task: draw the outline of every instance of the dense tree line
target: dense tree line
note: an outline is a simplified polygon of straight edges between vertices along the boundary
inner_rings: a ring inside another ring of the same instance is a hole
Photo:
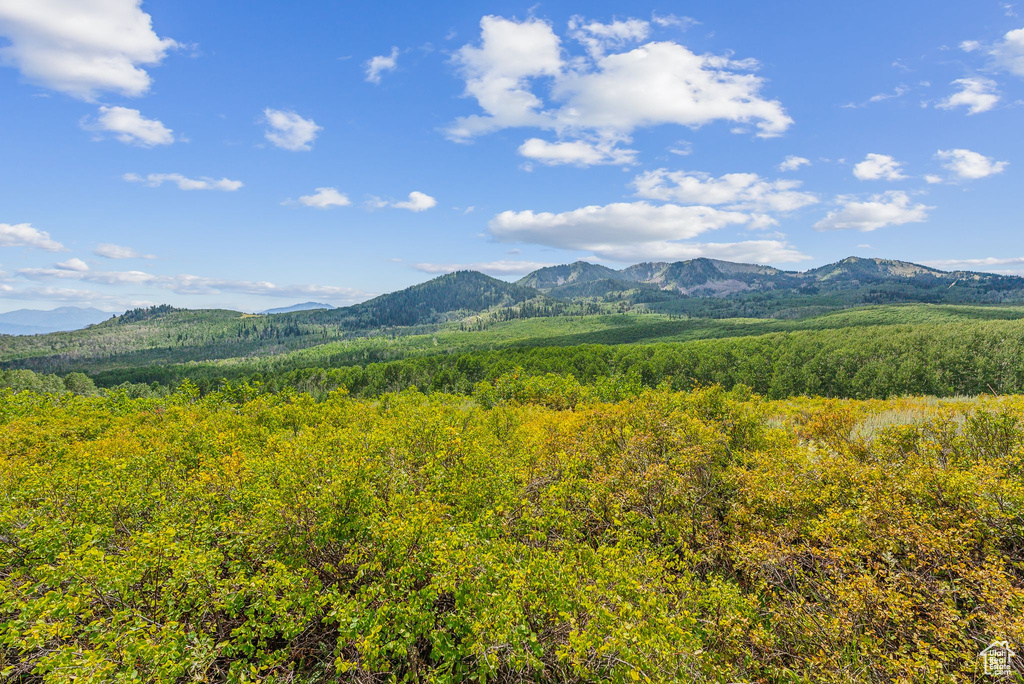
[[[359,363],[331,368],[310,363],[309,367],[247,372],[246,366],[190,365],[125,369],[95,374],[100,385],[110,386],[128,382],[174,386],[188,378],[204,391],[215,390],[223,381],[260,383],[270,391],[293,388],[322,394],[343,386],[356,396],[373,396],[412,387],[425,391],[469,393],[476,383],[516,372],[529,376],[549,374],[570,375],[585,384],[613,381],[654,387],[667,383],[676,390],[715,383],[727,387],[744,385],[772,398],[802,395],[860,398],[926,394],[938,396],[1024,393],[1024,322],[992,320],[961,323],[877,326],[802,331],[680,343],[517,347],[453,354],[437,353],[381,363]]]

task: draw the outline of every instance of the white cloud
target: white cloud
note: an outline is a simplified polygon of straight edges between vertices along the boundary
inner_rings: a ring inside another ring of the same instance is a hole
[[[932,174],[928,174],[924,176],[924,180],[929,184],[938,184],[943,182],[943,178],[940,176]]]
[[[448,273],[463,270],[474,270],[497,276],[526,274],[538,269],[554,265],[554,263],[516,260],[497,260],[488,262],[458,263],[439,264],[435,263],[417,263],[412,266],[417,270],[431,274]]]
[[[0,48],[0,60],[16,67],[27,80],[90,102],[101,92],[113,92],[128,96],[139,96],[148,91],[151,81],[149,74],[141,67],[159,64],[168,50],[178,45],[171,39],[158,37],[152,28],[151,17],[140,9],[141,0],[0,0],[0,34],[9,40],[10,44]]]
[[[586,207],[560,213],[524,211],[506,211],[495,216],[489,223],[489,233],[497,240],[504,242],[524,242],[577,251],[585,251],[610,260],[624,262],[655,259],[684,259],[706,256],[725,259],[780,262],[801,260],[806,257],[784,242],[777,240],[760,240],[731,243],[702,243],[682,242],[709,231],[735,225],[747,225],[757,221],[751,215],[704,206],[655,205],[641,201]]]
[[[968,259],[961,258],[929,261],[924,263],[930,266],[937,268],[949,270],[987,270],[997,266],[999,272],[1018,272],[1024,269],[1024,257],[987,257]]]
[[[968,116],[991,110],[1000,100],[996,82],[990,79],[982,77],[969,77],[955,80],[951,84],[960,86],[960,90],[936,105],[940,109],[953,109],[959,107],[968,107]]]
[[[372,83],[380,83],[382,74],[386,72],[393,71],[397,66],[397,60],[399,53],[398,47],[392,47],[390,55],[381,55],[375,56],[366,62],[366,73],[365,80]]]
[[[841,204],[840,209],[829,212],[825,218],[814,224],[814,228],[820,231],[843,230],[873,231],[886,226],[922,222],[928,219],[927,212],[933,208],[920,203],[912,204],[909,196],[903,191],[889,191],[872,197],[867,201],[859,201],[846,195],[837,198]]]
[[[323,209],[334,207],[348,206],[351,202],[347,195],[332,187],[319,187],[314,194],[299,197],[298,201],[302,204],[306,206]]]
[[[123,310],[141,306],[150,306],[158,302],[122,297],[92,290],[82,290],[65,288],[43,287],[29,287],[15,288],[0,283],[0,297],[17,300],[32,300],[74,302],[94,306],[103,304]]]
[[[295,151],[307,151],[312,148],[312,144],[322,127],[318,126],[312,119],[306,119],[294,112],[265,108],[264,113],[265,122],[271,127],[265,131],[265,138],[279,148]]]
[[[874,103],[881,102],[886,100],[899,98],[906,94],[910,89],[906,86],[901,84],[895,87],[891,93],[879,93],[872,96],[868,99],[868,103]]]
[[[172,144],[175,140],[172,130],[156,119],[148,119],[142,116],[139,110],[116,106],[101,106],[97,118],[93,121],[85,121],[82,126],[88,130],[113,133],[118,140],[124,143],[136,145],[142,147],[149,147]]]
[[[481,21],[481,47],[465,45],[454,55],[466,84],[466,95],[474,97],[488,116],[475,115],[458,119],[448,132],[452,138],[462,140],[505,127],[532,126],[550,127],[550,118],[538,111],[543,105],[542,101],[530,91],[528,79],[538,77],[553,77],[561,73],[563,66],[559,39],[547,23],[537,19],[530,19],[520,22],[493,16],[484,16]]]
[[[1001,41],[995,44],[989,52],[999,67],[1015,75],[1024,77],[1024,28],[1008,31]]]
[[[684,16],[678,16],[673,14],[663,15],[652,14],[652,22],[662,28],[675,27],[685,30],[692,26],[701,24],[702,23],[690,17]]]
[[[494,217],[489,224],[490,233],[499,240],[509,242],[520,241],[578,250],[592,250],[606,244],[688,239],[710,230],[749,222],[750,218],[747,214],[701,206],[682,206],[671,204],[656,206],[643,201],[628,203],[616,203],[600,206],[589,206],[561,213],[522,211],[505,211]]]
[[[436,199],[426,194],[419,191],[411,191],[406,201],[392,202],[387,205],[395,208],[406,209],[415,212],[419,212],[427,210],[433,207],[437,204]]]
[[[675,172],[659,169],[641,174],[634,179],[633,183],[638,197],[691,204],[726,205],[727,209],[787,212],[818,202],[817,197],[813,194],[796,190],[801,186],[801,181],[789,180],[767,181],[752,173],[732,173],[715,178],[705,173],[679,171]]]
[[[56,267],[63,270],[77,271],[81,272],[90,270],[88,265],[82,260],[78,258],[72,258],[62,262],[57,262]]]
[[[558,165],[569,164],[583,167],[602,164],[626,165],[635,163],[637,150],[618,148],[611,144],[604,142],[592,143],[579,140],[568,142],[550,142],[537,138],[529,138],[517,149],[520,155],[547,165]]]
[[[743,263],[789,263],[807,260],[810,257],[782,240],[749,240],[729,243],[699,243],[659,242],[614,246],[605,255],[607,259],[624,263],[634,263],[644,261],[665,261],[688,260],[703,257]]]
[[[778,169],[784,172],[797,170],[803,166],[812,164],[809,159],[802,157],[793,155],[789,155],[779,164]]]
[[[454,60],[466,85],[464,94],[475,99],[483,113],[458,118],[446,131],[452,140],[463,141],[504,128],[530,127],[554,131],[563,139],[578,138],[593,144],[600,141],[608,145],[629,141],[634,129],[665,124],[676,124],[696,128],[715,121],[754,126],[761,137],[780,135],[792,122],[778,101],[761,98],[763,79],[747,72],[757,63],[713,55],[697,55],[675,42],[650,42],[624,52],[604,52],[646,38],[647,22],[629,20],[603,24],[573,18],[569,34],[586,45],[589,55],[563,58],[562,42],[549,24],[534,17],[521,22],[487,15],[481,21],[480,45],[463,45]],[[542,79],[547,102],[534,91]]]
[[[123,181],[141,183],[149,187],[158,187],[167,182],[176,184],[180,190],[204,190],[235,191],[243,187],[243,182],[236,180],[232,180],[225,178],[217,179],[206,177],[202,177],[198,179],[192,179],[177,173],[148,174],[144,176],[132,173],[123,174]]]
[[[105,285],[137,286],[168,290],[178,294],[213,295],[227,292],[263,296],[286,297],[316,296],[329,297],[337,301],[355,302],[368,298],[371,294],[356,289],[332,286],[306,284],[294,285],[278,285],[272,282],[217,279],[189,274],[157,275],[142,271],[85,271],[60,268],[25,268],[17,271],[17,275],[26,279],[39,281],[53,279],[74,280]]]
[[[741,71],[750,68],[751,64],[713,55],[696,55],[683,46],[672,42],[652,42],[628,52],[607,55],[596,62],[593,70],[569,70],[554,84],[554,97],[565,104],[557,112],[558,124],[573,129],[591,129],[610,137],[628,136],[637,127],[670,124],[698,127],[719,120],[745,124],[754,123],[761,137],[773,137],[785,131],[792,122],[779,103],[762,99],[759,94],[764,79]]]
[[[668,151],[673,154],[680,156],[690,156],[693,152],[693,146],[689,141],[681,140],[676,142],[673,146],[669,147]]]
[[[935,268],[941,268],[945,270],[969,270],[990,273],[1003,273],[1013,275],[1019,275],[1024,274],[1024,256],[1018,257],[983,257],[979,259],[935,259],[924,263]]]
[[[906,178],[901,169],[902,165],[891,156],[873,153],[868,153],[865,160],[855,165],[853,169],[854,176],[861,180],[900,180]]]
[[[594,58],[600,58],[608,49],[620,49],[630,44],[642,41],[647,38],[650,33],[650,24],[645,21],[636,19],[618,20],[605,24],[595,21],[587,22],[582,16],[575,16],[570,19],[568,26],[570,37],[582,44],[590,55]]]
[[[940,150],[936,153],[936,157],[947,162],[943,166],[961,178],[968,179],[977,179],[1000,173],[1009,165],[1007,161],[995,161],[979,153],[966,149],[951,149],[949,150]]]
[[[53,252],[66,251],[64,246],[50,237],[49,233],[34,228],[29,223],[13,224],[0,223],[0,247],[7,247],[18,246],[31,247]]]
[[[93,249],[93,254],[108,259],[132,259],[136,258],[149,259],[155,259],[154,255],[143,254],[130,247],[118,245],[110,243],[103,243],[98,245]]]

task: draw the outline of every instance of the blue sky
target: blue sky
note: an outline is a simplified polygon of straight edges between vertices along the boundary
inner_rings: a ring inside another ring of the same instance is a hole
[[[911,260],[949,268],[1010,272],[1024,271],[1021,219],[1024,208],[1024,7],[996,0],[868,2],[506,3],[373,3],[162,0],[0,0],[0,311],[75,304],[114,310],[150,303],[256,310],[309,299],[344,305],[460,267],[512,279],[538,266],[587,259],[617,267],[641,261],[713,257],[803,270],[854,254]]]

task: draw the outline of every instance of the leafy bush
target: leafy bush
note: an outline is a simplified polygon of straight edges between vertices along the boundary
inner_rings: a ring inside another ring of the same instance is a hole
[[[364,402],[337,391],[321,402],[294,392],[270,394],[255,386],[227,387],[202,397],[193,385],[163,399],[0,391],[0,672],[13,681],[521,681],[966,681],[977,675],[977,650],[996,638],[1024,642],[1024,422],[1024,399],[764,402],[745,388],[675,392],[620,385],[621,401],[607,402],[569,377],[512,375],[477,389],[479,399],[408,391]]]

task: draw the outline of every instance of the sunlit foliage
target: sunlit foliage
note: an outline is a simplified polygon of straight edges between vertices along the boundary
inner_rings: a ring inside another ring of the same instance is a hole
[[[766,402],[742,388],[675,392],[626,384],[581,385],[568,377],[510,375],[477,387],[474,396],[388,394],[369,402],[338,392],[321,401],[291,392],[268,394],[245,384],[203,396],[190,384],[167,398],[133,399],[123,390],[104,397],[1,391],[0,410],[0,672],[16,681],[522,681],[967,681],[978,674],[977,652],[995,638],[1024,643],[1024,399],[848,401],[806,399]]]

